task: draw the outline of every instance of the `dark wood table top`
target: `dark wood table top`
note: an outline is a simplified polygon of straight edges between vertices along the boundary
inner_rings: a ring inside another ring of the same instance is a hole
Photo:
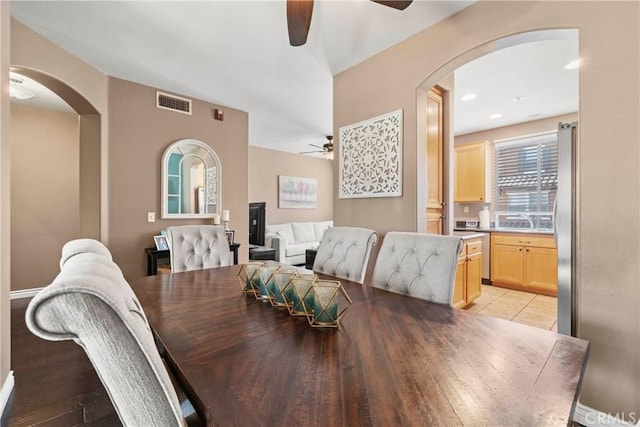
[[[567,425],[578,395],[588,352],[588,342],[532,327],[455,309],[341,280],[353,302],[339,329],[311,329],[305,318],[293,318],[286,312],[242,294],[237,277],[240,265],[215,269],[145,277],[131,283],[168,355],[209,425],[426,426],[562,426]]]

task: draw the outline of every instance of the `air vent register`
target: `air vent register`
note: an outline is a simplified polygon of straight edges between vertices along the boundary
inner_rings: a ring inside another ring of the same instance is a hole
[[[156,94],[156,107],[159,108],[172,111],[181,113],[191,115],[192,102],[190,99],[182,98],[177,96],[164,93],[157,91]]]

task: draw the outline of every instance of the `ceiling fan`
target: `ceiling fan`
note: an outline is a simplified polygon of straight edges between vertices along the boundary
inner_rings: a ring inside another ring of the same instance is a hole
[[[287,18],[289,39],[292,46],[300,46],[306,43],[311,21],[314,3],[314,0],[287,0]],[[399,10],[405,10],[412,2],[412,0],[370,0],[376,3]]]
[[[309,145],[317,148],[320,150],[309,151],[298,153],[300,154],[321,153],[332,153],[333,151],[333,141],[332,143],[333,136],[330,135],[325,137],[329,141],[321,146],[313,144],[309,144]]]

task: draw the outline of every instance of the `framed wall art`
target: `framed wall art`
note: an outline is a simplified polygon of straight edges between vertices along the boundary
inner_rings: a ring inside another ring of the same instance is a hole
[[[317,179],[313,178],[295,177],[279,175],[279,208],[284,209],[313,209],[317,208]]]
[[[403,110],[399,110],[344,127],[339,128],[339,199],[354,198],[391,197],[402,196],[402,160]]]

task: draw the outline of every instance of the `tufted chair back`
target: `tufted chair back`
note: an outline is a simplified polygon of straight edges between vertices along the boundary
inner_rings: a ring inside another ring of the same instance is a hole
[[[318,248],[313,267],[314,271],[363,284],[367,265],[372,246],[377,242],[378,236],[376,232],[369,229],[353,227],[330,227],[325,232]]]
[[[109,260],[112,260],[112,256],[109,250],[100,242],[93,239],[84,238],[82,239],[77,239],[67,242],[62,249],[62,255],[60,261],[60,269],[62,269],[67,260],[78,254],[87,253],[94,253],[102,255]]]
[[[233,258],[223,226],[205,225],[188,225],[167,227],[167,239],[170,251],[170,260],[171,268],[173,273],[233,265]]]
[[[60,272],[53,282],[38,293],[29,304],[25,315],[28,328],[37,336],[51,341],[72,340],[83,348],[105,387],[123,425],[132,426],[184,426],[185,422],[177,395],[157,349],[149,324],[138,300],[116,264],[112,261],[109,251],[100,242],[84,239],[69,242],[64,246]]]
[[[442,304],[451,305],[458,256],[462,248],[462,241],[460,237],[406,232],[388,232],[385,237],[377,257],[373,277],[373,287],[379,288],[417,298],[423,299]]]

